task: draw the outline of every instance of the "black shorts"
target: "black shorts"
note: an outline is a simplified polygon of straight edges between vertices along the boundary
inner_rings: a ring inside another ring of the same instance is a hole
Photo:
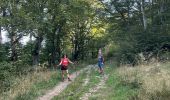
[[[61,65],[61,70],[67,70],[69,68],[67,66]]]

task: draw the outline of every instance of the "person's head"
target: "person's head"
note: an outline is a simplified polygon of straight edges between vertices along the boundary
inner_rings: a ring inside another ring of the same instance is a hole
[[[63,58],[67,58],[67,54],[63,54]]]
[[[98,52],[100,56],[102,53],[101,48],[99,48],[99,52]]]

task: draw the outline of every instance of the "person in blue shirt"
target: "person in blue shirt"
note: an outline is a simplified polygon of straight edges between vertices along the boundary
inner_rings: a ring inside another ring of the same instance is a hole
[[[99,73],[102,74],[103,72],[104,62],[104,58],[102,54],[101,48],[100,47],[98,54],[98,61]]]

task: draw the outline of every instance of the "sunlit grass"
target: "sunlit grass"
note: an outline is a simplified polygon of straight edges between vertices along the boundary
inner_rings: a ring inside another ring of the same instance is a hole
[[[74,82],[69,85],[62,93],[52,99],[55,100],[79,100],[83,95],[84,94],[88,92],[90,88],[94,87],[98,82],[99,84],[99,78],[95,76],[99,75],[98,74],[98,72],[96,70],[92,69],[90,69],[89,79],[89,83],[88,81],[87,85],[83,86],[84,82],[83,78],[84,80],[87,76],[87,75],[86,71],[84,71],[76,78]]]
[[[58,84],[61,80],[61,72],[58,67],[58,70],[47,70],[47,69],[43,71],[44,70],[40,71],[36,72],[37,71],[29,73],[26,75],[24,75],[13,80],[13,82],[12,86],[11,86],[9,91],[5,92],[2,94],[0,94],[0,100],[18,100],[31,100],[35,99],[39,96],[44,94],[45,92],[46,94],[46,90],[50,89]],[[69,72],[72,73],[79,70],[87,65],[86,63],[77,63],[79,64],[71,65],[69,67]]]
[[[132,96],[136,94],[136,89],[134,89],[129,85],[130,86],[126,86],[122,84],[121,85],[121,80],[119,76],[118,71],[116,70],[120,69],[116,67],[116,63],[113,61],[108,61],[105,65],[105,74],[110,76],[108,78],[106,81],[105,86],[104,84],[103,88],[99,89],[99,91],[98,91],[89,98],[89,100],[128,100],[126,99],[130,96]]]
[[[111,61],[108,61],[105,65],[105,74],[110,76],[109,77],[106,81],[105,85],[95,93],[92,93],[89,98],[91,100],[170,100],[170,63],[161,63],[157,64],[143,65],[132,67],[126,66],[118,67],[117,68],[115,63]],[[29,74],[20,78],[15,79],[14,83],[10,89],[10,91],[3,93],[5,94],[0,95],[0,99],[4,100],[31,100],[35,99],[39,96],[45,94],[46,90],[56,86],[57,83],[61,81],[61,74],[59,70],[57,71],[48,71],[40,72],[36,73],[36,72]],[[89,81],[87,85],[83,86],[84,82],[84,80],[87,76],[87,71],[80,73],[78,77],[58,96],[54,97],[53,100],[78,100],[86,93],[100,82],[100,78],[101,76],[99,75],[97,70],[92,68],[93,69],[90,69],[89,77]],[[75,71],[77,71],[82,68],[80,63],[80,65],[76,65],[77,68],[75,70],[74,65],[70,67],[70,71],[71,73]]]
[[[50,83],[50,81],[55,79],[55,83],[54,86],[59,80],[59,72],[55,71],[46,71],[42,72],[34,72],[22,77],[18,78],[17,77],[14,81],[14,84],[11,86],[10,91],[6,92],[5,92],[0,96],[2,100],[5,99],[14,99],[16,98],[18,100],[20,98],[26,98],[26,95],[30,93],[34,93],[36,94],[32,94],[31,97],[31,98],[35,97],[32,95],[38,95],[38,90],[39,90],[53,86],[51,81]],[[48,87],[47,85],[48,82]],[[36,93],[35,91],[36,89]],[[32,92],[33,91],[35,92]]]
[[[170,66],[170,64],[168,63],[163,63],[165,64],[158,63],[160,64],[143,65],[134,67],[125,67],[119,68],[118,72],[119,72],[122,82],[124,82],[124,84],[131,84],[135,82],[136,82],[137,85],[139,85],[138,93],[135,97],[136,99],[141,100],[170,100],[170,70],[168,70]]]

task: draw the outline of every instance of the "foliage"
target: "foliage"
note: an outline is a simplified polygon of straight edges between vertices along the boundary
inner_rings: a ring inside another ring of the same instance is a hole
[[[141,52],[144,56],[146,61],[148,61],[152,58],[154,57],[158,59],[161,53],[165,49],[169,50],[170,41],[169,28],[169,13],[170,9],[168,5],[170,2],[168,1],[154,1],[136,0],[138,1],[132,0],[126,0],[128,1],[120,0],[114,0],[110,1],[101,1],[105,8],[106,14],[107,14],[111,15],[107,17],[109,22],[108,22],[110,27],[108,29],[109,34],[108,35],[113,42],[114,40],[115,45],[118,47],[115,56],[120,64],[139,64],[141,58],[139,55]]]
[[[0,44],[0,62],[7,61],[8,59],[9,48],[9,44],[7,43],[5,44]]]
[[[12,64],[6,62],[2,62],[1,64],[0,62],[0,82],[1,80],[0,84],[1,88],[0,91],[1,93],[5,91],[8,91],[9,90],[12,83],[12,81],[11,81],[14,76],[13,77],[14,73],[16,76],[14,69],[15,71],[15,67],[13,66],[12,65]]]
[[[0,82],[1,80],[0,85],[1,87],[0,92],[0,93],[4,92],[9,91],[11,86],[13,85],[13,81],[16,77],[20,77],[28,74],[29,71],[31,71],[31,67],[30,67],[26,65],[21,62],[17,62],[13,63],[5,62],[6,61],[0,63]]]
[[[59,62],[62,55],[63,54],[67,53],[71,60],[88,61],[91,63],[97,62],[97,59],[93,60],[91,59],[97,58],[98,49],[102,48],[103,53],[106,58],[114,57],[119,64],[130,64],[134,65],[142,63],[142,59],[147,62],[154,58],[158,61],[168,60],[170,55],[170,17],[170,2],[167,0],[12,0],[1,0],[0,5],[0,32],[6,35],[8,42],[0,44],[0,78],[2,89],[0,92],[8,91],[12,83],[12,78],[17,77],[31,73],[33,69],[46,65],[50,68],[54,68]],[[22,42],[23,40],[28,42],[24,44]],[[135,81],[133,84],[137,84]]]

